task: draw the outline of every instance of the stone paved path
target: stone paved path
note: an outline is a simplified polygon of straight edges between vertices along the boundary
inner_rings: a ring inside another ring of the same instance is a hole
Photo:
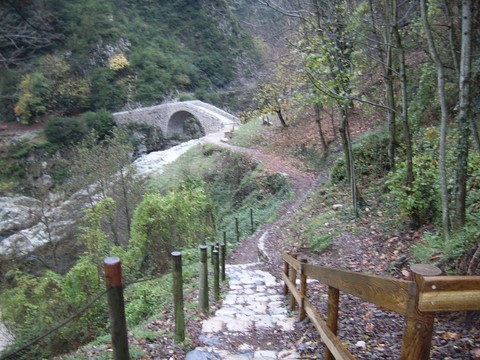
[[[225,296],[222,305],[213,316],[203,322],[200,340],[206,346],[195,349],[187,355],[186,360],[208,360],[212,359],[231,360],[262,360],[295,359],[299,358],[291,341],[290,333],[294,327],[295,318],[288,316],[284,297],[281,293],[281,286],[274,276],[267,272],[260,269],[260,263],[250,263],[252,264],[227,265],[226,269],[229,279],[229,289]],[[288,349],[278,348],[285,345],[290,345]]]

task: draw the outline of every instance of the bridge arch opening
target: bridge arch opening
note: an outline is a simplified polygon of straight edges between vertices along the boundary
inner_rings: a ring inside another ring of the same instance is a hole
[[[202,125],[198,118],[191,113],[187,111],[182,110],[174,113],[170,118],[168,122],[167,129],[167,135],[169,138],[173,138],[177,137],[182,140],[192,139],[199,138],[205,135],[205,130]]]

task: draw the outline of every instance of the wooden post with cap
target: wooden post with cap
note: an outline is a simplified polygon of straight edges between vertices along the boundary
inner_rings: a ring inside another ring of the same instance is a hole
[[[109,257],[104,260],[104,271],[106,286],[109,290],[107,293],[107,299],[109,308],[110,320],[110,329],[112,341],[113,356],[115,360],[125,360],[130,359],[128,341],[127,328],[125,312],[125,306],[123,292],[123,287],[121,267],[121,262],[119,258],[115,257]]]
[[[412,281],[416,284],[411,289],[409,296],[408,314],[406,316],[406,326],[403,334],[401,354],[401,360],[428,360],[430,357],[430,352],[435,312],[423,312],[418,309],[419,291],[419,285],[425,276],[437,276],[441,275],[441,270],[435,266],[427,264],[416,264],[411,266],[411,275]]]

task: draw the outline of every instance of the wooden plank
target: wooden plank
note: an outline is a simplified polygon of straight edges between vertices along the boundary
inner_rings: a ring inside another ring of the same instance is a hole
[[[418,306],[421,311],[429,312],[442,311],[471,311],[480,310],[480,276],[440,276],[436,277],[424,277],[419,285],[419,302]]]
[[[303,264],[304,270],[307,276],[318,280],[323,283],[377,305],[405,316],[408,312],[409,293],[412,292],[415,286],[413,282],[369,274],[365,274],[349,271],[337,269],[333,269],[309,264]]]
[[[427,312],[452,311],[473,311],[480,310],[480,289],[476,290],[441,291],[435,291],[420,293],[418,307],[420,311]]]
[[[320,317],[316,310],[308,300],[309,299],[305,299],[305,310],[308,316],[311,320],[325,344],[328,349],[337,360],[352,360],[356,358],[349,352],[335,335],[328,327],[324,320]]]
[[[286,253],[285,252],[282,256],[285,261],[289,263],[289,265],[299,272],[301,271],[301,262],[292,256]]]
[[[296,284],[293,284],[290,280],[285,274],[282,274],[282,279],[298,303],[302,302],[301,301],[302,296],[301,295],[298,291],[296,287]]]
[[[420,288],[420,292],[438,291],[442,290],[449,291],[461,291],[476,290],[480,291],[480,276],[439,276],[435,277],[424,277],[421,283]]]

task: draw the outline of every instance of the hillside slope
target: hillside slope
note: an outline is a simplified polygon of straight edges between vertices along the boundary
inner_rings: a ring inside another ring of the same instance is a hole
[[[0,3],[0,24],[6,33],[0,42],[0,94],[0,122],[12,121],[17,118],[26,123],[37,122],[42,115],[74,115],[82,112],[104,108],[111,110],[156,104],[169,97],[195,93],[197,99],[219,100],[217,92],[239,79],[250,76],[258,57],[254,43],[226,2],[190,1],[185,0],[160,2],[124,0],[120,1],[76,0],[71,1],[59,0],[49,2],[30,0],[19,3],[7,1]],[[22,35],[29,36],[37,41],[26,41]]]
[[[315,174],[298,171],[299,160],[286,155],[290,150],[285,144],[301,143],[306,140],[305,134],[315,137],[308,124],[299,123],[286,130],[274,127],[262,131],[263,140],[252,148],[224,144],[217,139],[215,144],[247,154],[271,171],[284,173],[291,182],[294,193],[292,199],[279,210],[277,220],[262,226],[252,235],[245,238],[229,255],[228,260],[233,276],[230,286],[224,288],[224,293],[232,295],[233,289],[239,288],[238,269],[244,268],[257,273],[267,272],[279,279],[283,268],[280,255],[284,251],[295,252],[313,264],[405,279],[409,277],[409,262],[411,258],[411,246],[421,241],[422,231],[412,231],[399,227],[388,227],[388,220],[375,201],[371,199],[372,210],[364,213],[359,220],[353,220],[348,211],[348,195],[338,188],[333,193],[328,183],[331,166],[337,154],[334,146],[331,161]],[[284,330],[272,327],[258,328],[254,331],[221,331],[213,335],[204,330],[221,315],[231,311],[231,304],[226,301],[212,304],[210,317],[200,314],[196,308],[188,308],[187,335],[188,340],[186,346],[175,344],[170,336],[164,335],[164,331],[173,332],[173,315],[170,308],[166,308],[160,319],[153,320],[144,325],[144,331],[148,331],[148,337],[144,338],[141,331],[134,331],[129,340],[137,350],[143,352],[142,359],[168,358],[173,359],[184,359],[188,351],[200,347],[194,354],[203,360],[206,353],[226,359],[242,356],[288,356],[305,359],[324,359],[324,347],[313,325],[309,321],[300,322],[294,321],[294,328],[290,329],[286,321]],[[382,359],[399,358],[404,322],[402,317],[358,300],[350,296],[341,295],[339,337],[359,359]],[[445,313],[437,316],[431,354],[431,359],[478,359],[480,348],[480,332],[479,323],[471,313],[466,317],[464,313]],[[315,223],[315,231],[307,235],[313,237],[321,233],[329,239],[327,246],[320,250],[300,241],[299,233],[308,231],[307,222],[323,215],[323,221]],[[322,314],[326,314],[326,287],[318,283],[310,283],[309,293],[313,302]],[[108,347],[107,343],[93,348],[89,347],[76,353],[73,358],[88,356],[99,359]],[[259,243],[263,243],[263,248],[268,258],[258,261]],[[195,303],[197,294],[188,292],[185,296],[187,303]],[[248,318],[248,314],[238,310],[237,317]],[[364,122],[358,122],[357,132],[366,126]],[[286,156],[278,157],[278,148],[282,148]],[[332,204],[344,205],[338,210],[332,210]],[[376,124],[370,124],[372,131]]]

